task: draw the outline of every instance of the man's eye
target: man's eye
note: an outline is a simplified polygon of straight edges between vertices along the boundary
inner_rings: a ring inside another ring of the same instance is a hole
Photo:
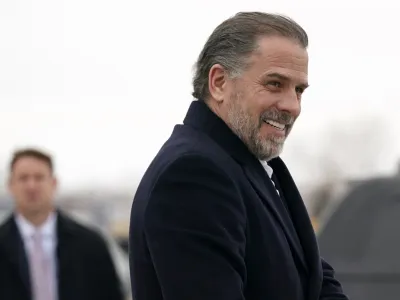
[[[303,93],[305,89],[300,87],[297,87],[296,89],[296,93],[302,94]]]
[[[268,82],[269,87],[270,86],[277,87],[277,88],[281,87],[281,83],[277,81],[272,81]]]

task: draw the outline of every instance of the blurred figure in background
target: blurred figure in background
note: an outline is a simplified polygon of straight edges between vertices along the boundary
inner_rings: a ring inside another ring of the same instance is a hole
[[[52,158],[47,154],[35,149],[25,149],[15,152],[10,165],[9,190],[15,202],[15,211],[0,228],[0,299],[11,300],[123,300],[121,286],[111,256],[104,240],[98,233],[77,223],[55,207],[54,200],[57,184],[54,174]]]
[[[302,199],[285,164],[279,157],[286,139],[300,111],[301,96],[308,85],[308,38],[306,32],[295,22],[279,15],[247,12],[238,14],[219,25],[207,41],[199,57],[193,84],[196,101],[192,102],[183,124],[176,126],[171,136],[151,163],[138,188],[132,206],[130,233],[130,260],[133,298],[138,300],[346,300],[345,296],[331,266],[320,257],[314,232]]]

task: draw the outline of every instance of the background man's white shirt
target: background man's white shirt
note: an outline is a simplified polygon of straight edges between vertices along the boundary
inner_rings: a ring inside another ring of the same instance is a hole
[[[53,295],[58,295],[58,291],[57,284],[58,286],[57,271],[57,261],[56,250],[57,242],[56,225],[57,217],[56,213],[52,213],[42,225],[38,228],[33,225],[25,218],[19,214],[16,215],[16,223],[24,243],[25,251],[27,255],[27,259],[29,259],[29,254],[33,247],[33,235],[36,231],[40,232],[43,238],[42,242],[42,246],[45,254],[50,263],[53,282],[50,283],[54,291]]]

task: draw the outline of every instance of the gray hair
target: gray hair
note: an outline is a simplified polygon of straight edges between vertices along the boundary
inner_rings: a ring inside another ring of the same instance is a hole
[[[212,66],[216,64],[220,64],[231,78],[238,77],[248,66],[248,58],[258,47],[258,39],[263,36],[276,36],[285,37],[294,41],[304,48],[308,48],[308,37],[306,31],[292,19],[281,15],[258,12],[241,12],[226,20],[217,27],[208,39],[204,47],[199,56],[195,66],[195,74],[193,80],[193,97],[201,101],[205,101],[209,97],[208,80],[209,72]]]

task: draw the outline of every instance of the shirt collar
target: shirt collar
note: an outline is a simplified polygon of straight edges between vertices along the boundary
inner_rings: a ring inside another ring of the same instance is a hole
[[[269,166],[269,164],[265,161],[261,161],[260,159],[260,161],[262,165],[266,171],[269,177],[272,178],[273,172],[273,170],[271,166]]]
[[[31,223],[23,216],[21,214],[17,214],[16,217],[16,222],[21,234],[24,238],[28,238],[32,237],[35,232],[39,231],[42,235],[47,237],[51,237],[55,235],[56,227],[56,222],[57,216],[54,212],[50,214],[46,220],[40,227],[36,227]]]

